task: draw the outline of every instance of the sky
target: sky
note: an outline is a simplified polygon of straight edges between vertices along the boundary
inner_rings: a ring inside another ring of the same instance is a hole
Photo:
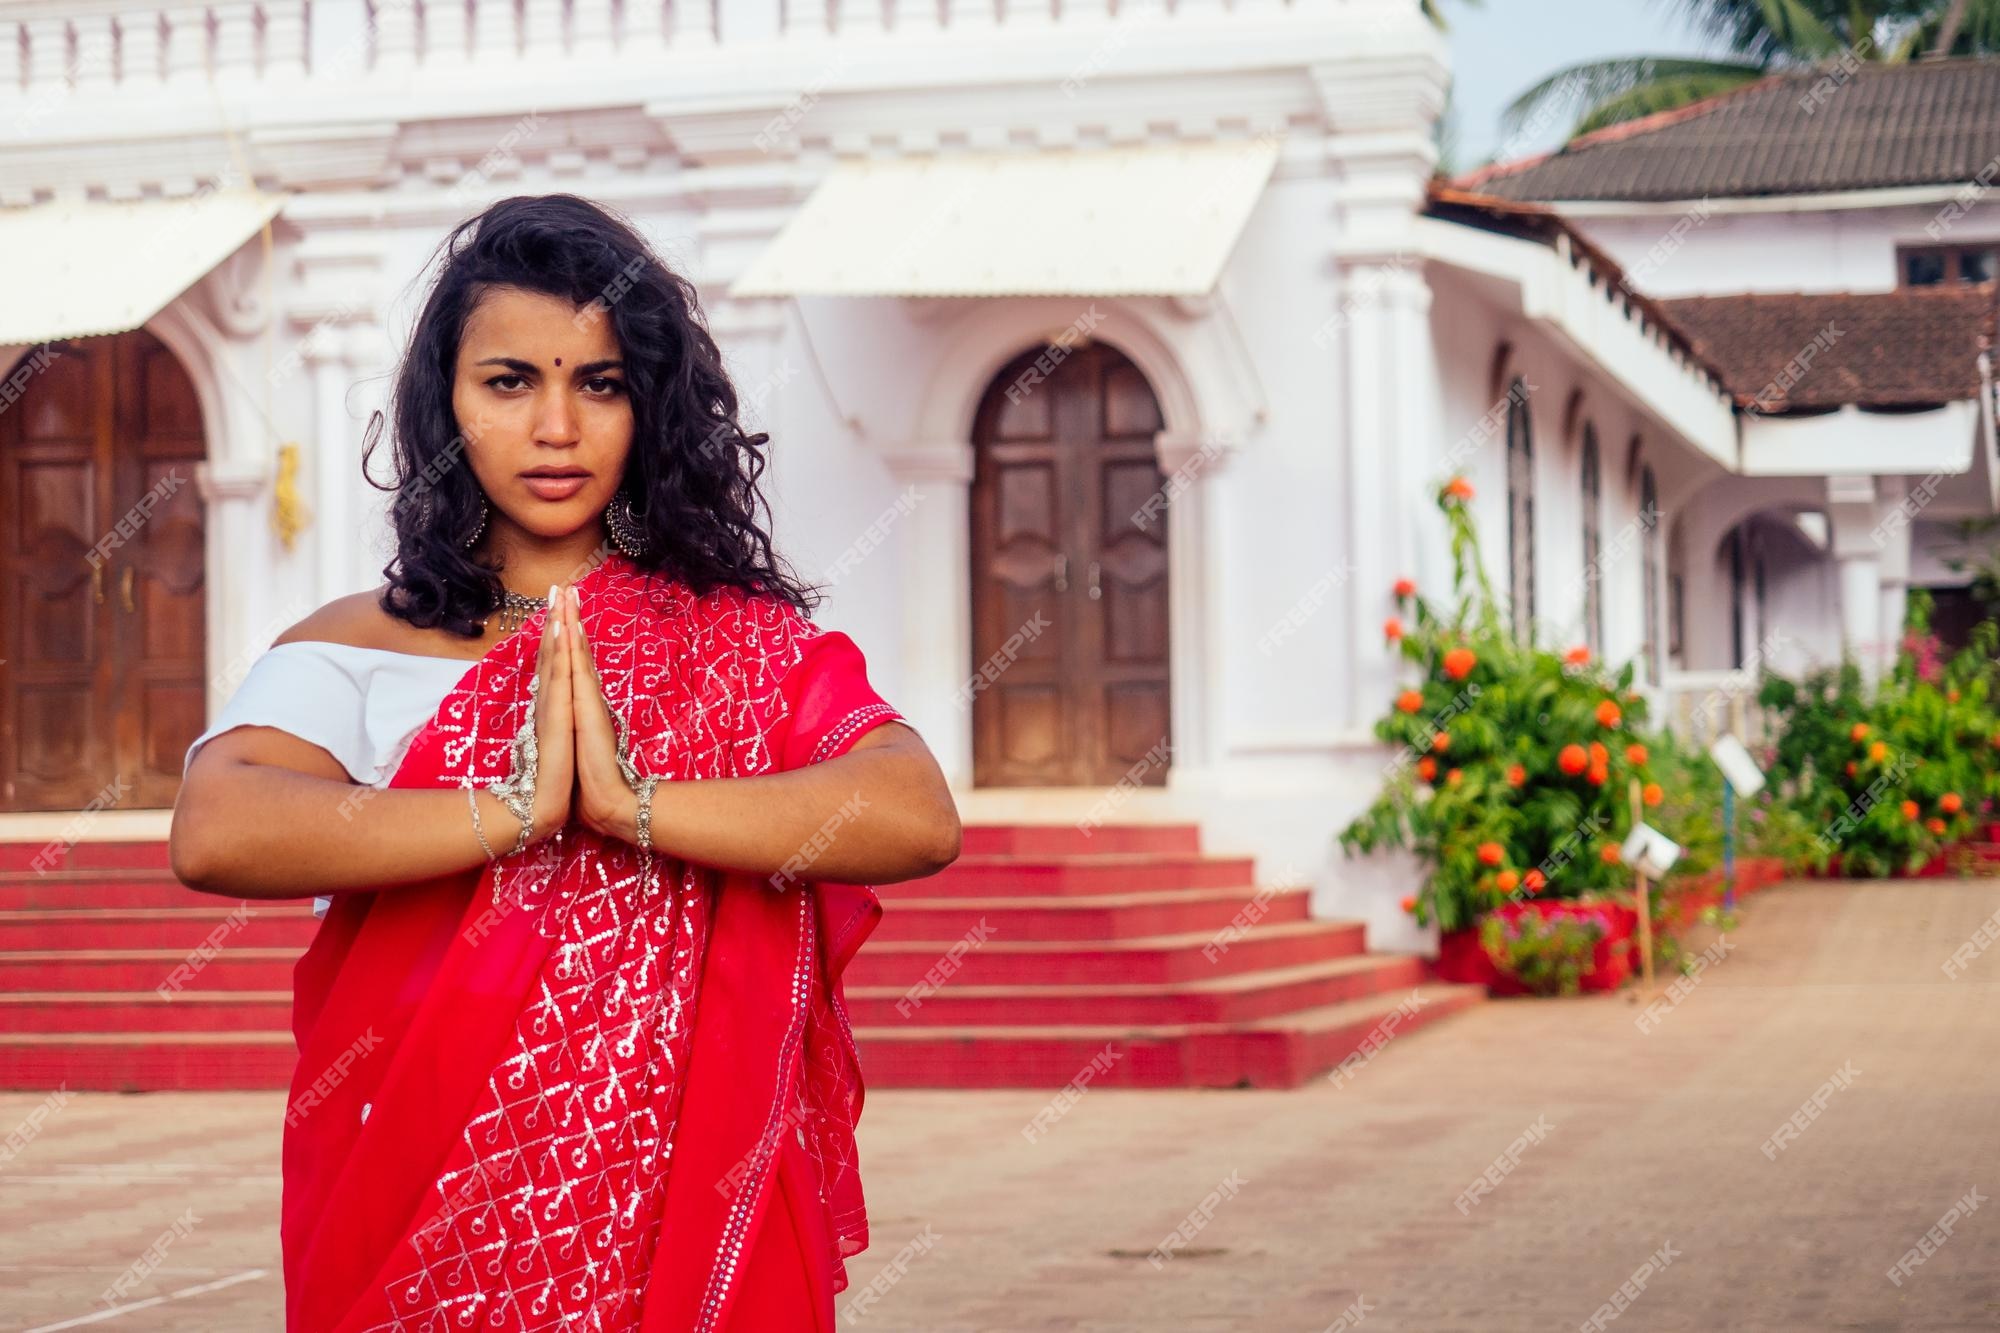
[[[1454,77],[1453,110],[1456,137],[1451,166],[1469,171],[1502,145],[1501,110],[1522,91],[1560,69],[1579,62],[1616,56],[1705,53],[1704,41],[1679,15],[1679,6],[1669,0],[1484,0],[1476,7],[1462,0],[1444,0]],[[1539,135],[1526,135],[1506,145],[1509,158],[1547,151],[1565,138],[1574,116],[1553,117]]]

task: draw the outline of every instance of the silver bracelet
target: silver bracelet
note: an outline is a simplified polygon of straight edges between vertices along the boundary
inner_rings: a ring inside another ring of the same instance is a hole
[[[468,784],[465,790],[471,812],[472,822],[476,836],[489,861],[494,858],[494,852],[484,835],[476,800],[476,789]]]
[[[652,793],[660,779],[658,775],[641,776],[629,753],[629,727],[622,715],[612,706],[609,698],[601,692],[607,711],[611,714],[616,732],[616,760],[623,778],[638,795],[638,805],[636,817],[636,844],[642,852],[650,854],[652,850],[650,826]]]
[[[535,730],[537,699],[540,681],[539,675],[530,678],[529,695],[524,721],[511,742],[511,769],[507,778],[488,784],[486,790],[495,795],[520,821],[521,829],[517,842],[509,854],[519,853],[528,845],[533,829],[533,806],[538,768],[538,748]]]
[[[652,849],[650,827],[652,794],[659,780],[658,775],[648,775],[640,780],[637,786],[638,806],[636,819],[637,845],[643,853],[650,854]]]

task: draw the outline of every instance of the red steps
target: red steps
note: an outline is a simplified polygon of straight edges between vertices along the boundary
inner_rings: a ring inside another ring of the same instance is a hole
[[[296,1045],[289,1030],[225,1032],[8,1034],[0,1037],[0,1084],[7,1088],[41,1090],[64,1086],[68,1091],[245,1090],[286,1090],[297,1061]]]
[[[910,896],[929,898],[1020,895],[1040,898],[1101,895],[1176,889],[1239,888],[1251,882],[1252,858],[1215,858],[1174,853],[1140,853],[1043,855],[1032,857],[967,853],[962,846],[960,860],[937,875],[878,887],[878,894],[885,902]]]
[[[1064,897],[1061,901],[1043,901],[1023,895],[977,898],[922,898],[881,893],[887,909],[870,942],[943,939],[968,928],[966,922],[985,923],[994,938],[1008,940],[1112,939],[1221,930],[1246,906],[1243,889],[1232,887]],[[1307,895],[1304,889],[1281,889],[1268,895],[1263,921],[1306,921]]]
[[[891,987],[848,987],[846,997],[850,1021],[857,1025],[958,1026],[1065,1024],[1094,1025],[1135,1024],[1168,1025],[1243,1022],[1397,990],[1404,992],[1427,979],[1427,963],[1421,958],[1356,955],[1289,967],[1251,971],[1178,985],[982,986],[953,984],[927,995]]]
[[[1430,984],[1420,959],[1367,954],[1360,923],[1310,919],[1303,887],[1253,885],[1250,858],[1203,855],[1197,825],[1156,826],[976,825],[965,829],[960,860],[937,877],[879,887],[886,916],[846,974],[848,1009],[870,1087],[1062,1087],[1095,1060],[1108,1086],[1293,1086],[1327,1072],[1375,1035],[1399,1035],[1482,997],[1478,988]],[[243,903],[192,893],[171,877],[163,844],[76,844],[46,874],[30,869],[42,847],[0,844],[0,1088],[284,1088],[296,1057],[289,1029],[292,969],[317,928],[307,899]],[[170,996],[157,990],[199,950],[210,953]]]
[[[0,1034],[84,1032],[103,1033],[170,1033],[213,1030],[223,1025],[239,1031],[290,1032],[292,995],[288,987],[269,991],[185,989],[165,997],[154,991],[28,991],[0,993]]]
[[[1093,1086],[1295,1086],[1334,1068],[1374,1034],[1397,1035],[1484,998],[1483,988],[1431,984],[1422,959],[1368,955],[1361,923],[1309,919],[1305,889],[1294,886],[1253,887],[1250,858],[1204,856],[1196,825],[1101,828],[1088,840],[1075,828],[967,830],[960,860],[937,877],[882,887],[885,919],[845,975],[848,1009],[870,1087],[1062,1087],[1089,1069]],[[1414,992],[1424,1002],[1399,1014]]]
[[[156,993],[182,964],[190,964],[188,949],[158,949],[150,950],[47,950],[0,954],[0,992],[33,991],[104,991]],[[291,990],[293,971],[301,949],[226,947],[193,970],[182,989],[208,991]]]
[[[952,967],[952,984],[1072,985],[1134,983],[1158,985],[1190,981],[1224,972],[1297,965],[1317,959],[1360,953],[1365,930],[1359,922],[1307,921],[1253,926],[1212,961],[1202,952],[1218,940],[1216,930],[1128,939],[1007,942],[995,936],[960,953]],[[869,943],[849,965],[844,980],[847,986],[911,986],[922,980],[977,923],[968,921],[966,930],[938,940]]]
[[[1059,1088],[1070,1082],[1125,1088],[1203,1087],[1293,1087],[1332,1073],[1341,1061],[1372,1041],[1383,1043],[1484,999],[1484,987],[1432,984],[1241,1024],[1076,1027],[1057,1025],[1002,1027],[873,1029],[863,1042],[864,1068],[870,1087]],[[1422,1003],[1403,1015],[1414,993]]]
[[[0,955],[23,951],[50,950],[165,949],[230,948],[241,946],[306,949],[318,925],[309,906],[287,900],[232,908],[200,906],[131,908],[27,909],[0,911]]]

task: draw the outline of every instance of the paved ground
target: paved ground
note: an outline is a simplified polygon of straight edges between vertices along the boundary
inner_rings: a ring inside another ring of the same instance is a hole
[[[1948,979],[1942,966],[2000,906],[2000,880],[1785,885],[1754,897],[1729,955],[1645,1034],[1631,998],[1495,1003],[1393,1043],[1346,1082],[1282,1094],[1088,1092],[1032,1143],[1021,1132],[1049,1102],[1039,1093],[877,1093],[864,1116],[864,1168],[875,1220],[874,1246],[853,1263],[842,1328],[866,1333],[1159,1329],[1451,1333],[1456,1330],[2000,1330],[2000,946]],[[276,1231],[279,1095],[75,1096],[0,1173],[0,1327],[57,1329],[104,1306],[96,1296],[191,1206],[198,1218],[137,1293],[170,1299],[90,1327],[220,1332],[279,1329]],[[0,1125],[19,1125],[39,1099],[0,1097]],[[1190,1238],[1162,1265],[1149,1257],[1184,1223]],[[1793,1116],[1805,1128],[1782,1143],[1772,1137]]]

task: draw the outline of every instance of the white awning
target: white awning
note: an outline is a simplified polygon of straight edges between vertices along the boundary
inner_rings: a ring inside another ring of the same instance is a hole
[[[5,272],[0,291],[0,346],[40,343],[52,339],[110,334],[139,328],[241,246],[283,207],[287,197],[235,189],[168,199],[125,202],[65,201],[0,210],[0,260]]]
[[[795,215],[729,289],[733,296],[1200,295],[1212,289],[1275,165],[1276,140],[1091,149],[975,152],[918,158],[845,161],[834,166]]]

